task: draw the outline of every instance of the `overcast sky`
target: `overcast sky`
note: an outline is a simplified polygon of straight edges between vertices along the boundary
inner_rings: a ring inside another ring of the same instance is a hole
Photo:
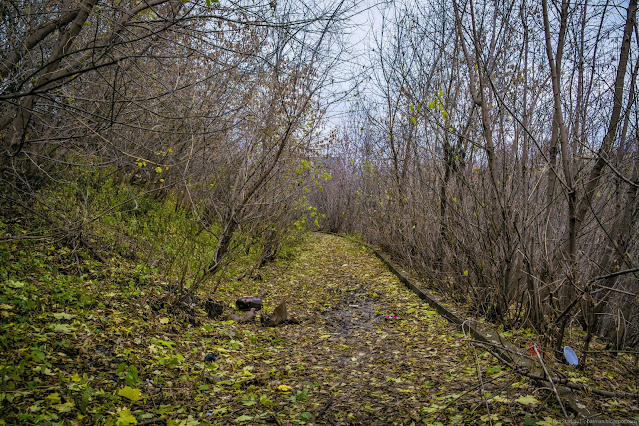
[[[370,72],[372,51],[375,47],[375,39],[380,37],[383,18],[392,8],[393,1],[366,0],[358,2],[356,11],[348,20],[344,33],[345,50],[342,55],[343,63],[338,66],[334,73],[334,84],[330,89],[335,91],[337,98],[346,94],[345,99],[341,99],[330,107],[328,113],[329,122],[331,127],[339,126],[349,111],[352,103],[357,102],[356,93],[354,86]]]

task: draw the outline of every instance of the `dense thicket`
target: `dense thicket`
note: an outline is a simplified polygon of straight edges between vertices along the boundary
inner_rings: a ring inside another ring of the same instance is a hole
[[[8,0],[0,4],[0,139],[0,196],[3,222],[38,216],[44,225],[26,234],[1,236],[15,242],[52,237],[72,248],[85,247],[101,262],[100,236],[91,229],[93,222],[126,207],[137,210],[136,196],[145,191],[158,199],[169,196],[191,211],[193,235],[210,234],[213,246],[208,257],[183,267],[193,290],[219,271],[239,239],[260,239],[262,264],[272,258],[286,232],[309,208],[308,187],[323,188],[312,199],[324,216],[322,226],[331,231],[358,231],[479,312],[508,326],[531,326],[544,333],[559,351],[567,326],[578,324],[585,329],[584,350],[595,332],[605,334],[616,347],[639,345],[638,259],[639,119],[636,82],[639,71],[639,34],[636,21],[637,1],[611,2],[444,0],[388,7],[367,62],[369,69],[351,113],[338,133],[321,133],[327,83],[344,78],[329,73],[338,62],[337,29],[348,15],[346,2],[311,4],[292,1],[200,2],[157,0],[143,2]],[[113,181],[131,189],[131,198],[108,204],[98,213],[86,208],[98,192],[90,187]],[[72,203],[44,189],[74,184],[78,168],[95,172],[87,182],[78,182]],[[319,151],[330,154],[320,161]]]
[[[346,7],[344,3],[305,6],[294,1],[223,2],[167,0],[110,2],[97,0],[39,1],[8,0],[0,5],[0,117],[0,166],[3,219],[8,222],[27,215],[39,216],[47,225],[28,235],[2,236],[14,242],[56,235],[75,247],[89,248],[100,260],[99,235],[90,236],[91,225],[97,218],[120,210],[121,205],[107,205],[102,212],[87,213],[93,192],[79,181],[75,206],[47,196],[42,189],[52,185],[63,187],[82,168],[144,190],[158,198],[176,196],[179,205],[192,209],[195,235],[204,232],[215,235],[209,261],[187,267],[193,290],[219,269],[238,236],[262,239],[264,262],[271,258],[285,232],[308,208],[304,192],[313,170],[301,161],[312,156],[321,140],[317,130],[322,113],[319,93],[339,52],[335,49],[335,30]],[[134,190],[126,208],[138,209]],[[94,186],[104,184],[98,179],[92,180]]]
[[[444,0],[398,7],[387,12],[372,55],[373,69],[361,90],[362,97],[339,135],[343,148],[334,152],[333,182],[318,201],[327,217],[322,226],[331,230],[357,231],[369,240],[382,246],[426,278],[489,318],[511,326],[531,326],[545,334],[560,350],[566,326],[580,324],[586,331],[584,350],[595,332],[604,333],[616,347],[639,345],[638,265],[639,113],[636,88],[639,58],[636,16],[637,1],[611,2]]]

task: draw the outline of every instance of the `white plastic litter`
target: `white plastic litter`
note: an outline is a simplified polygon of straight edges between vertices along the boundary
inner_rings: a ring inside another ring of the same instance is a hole
[[[565,357],[569,364],[574,365],[578,365],[578,360],[577,356],[572,348],[568,346],[565,346],[563,350],[564,354]]]

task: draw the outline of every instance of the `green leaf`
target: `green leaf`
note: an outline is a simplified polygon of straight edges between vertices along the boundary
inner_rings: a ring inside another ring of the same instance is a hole
[[[276,405],[272,400],[265,395],[261,395],[260,398],[260,404],[268,407]]]
[[[257,395],[253,393],[247,393],[242,399],[242,404],[246,406],[249,406],[257,404]]]
[[[67,324],[51,324],[50,328],[54,331],[56,332],[69,333],[76,331],[76,328],[71,326]]]
[[[176,345],[175,344],[175,343],[170,341],[160,340],[162,339],[157,339],[157,343],[158,343],[164,346],[171,348]]]
[[[49,399],[51,404],[57,404],[61,403],[61,399],[59,393],[54,393],[50,394],[45,398]]]
[[[70,412],[73,408],[75,405],[73,401],[69,401],[63,404],[59,404],[53,405],[53,409],[54,407],[59,412],[63,413]]]
[[[25,283],[18,281],[10,279],[5,282],[5,284],[6,286],[14,288],[21,288],[25,286]]]
[[[491,397],[491,401],[503,403],[510,403],[510,400],[506,398],[499,395],[497,395],[492,398]]]
[[[125,383],[130,386],[132,386],[136,385],[139,380],[138,379],[138,373],[137,368],[133,365],[132,365],[128,367],[127,372],[125,378]]]
[[[140,390],[136,388],[131,388],[130,386],[126,386],[118,391],[118,395],[127,398],[132,401],[137,401],[141,399],[140,393],[141,394]]]
[[[52,314],[55,318],[59,320],[62,319],[67,319],[67,320],[75,318],[77,315],[65,313],[64,312],[62,313],[54,313]]]
[[[306,401],[308,398],[308,389],[304,389],[300,391],[297,391],[295,395],[291,395],[291,396],[287,398],[287,400],[292,402],[299,401]]]
[[[80,410],[84,413],[86,409],[86,408],[91,400],[91,397],[94,393],[94,389],[89,386],[87,386],[82,395],[80,406]]]
[[[532,395],[528,395],[517,398],[515,401],[521,404],[526,405],[535,405],[539,404],[539,401]]]
[[[500,366],[491,366],[486,370],[486,374],[493,376],[500,373],[502,370]]]
[[[132,415],[129,409],[124,409],[119,412],[119,416],[117,420],[116,421],[116,425],[125,425],[136,424],[138,423],[136,418]]]
[[[125,371],[126,367],[126,363],[122,362],[123,363],[120,363],[118,367],[115,372],[115,373],[119,375],[120,374]]]
[[[252,416],[247,415],[243,415],[238,417],[233,421],[236,422],[245,422],[254,420],[254,417]]]

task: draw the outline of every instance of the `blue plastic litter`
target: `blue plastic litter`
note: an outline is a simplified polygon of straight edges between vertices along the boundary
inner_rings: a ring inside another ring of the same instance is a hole
[[[565,346],[563,350],[564,354],[565,357],[569,364],[574,365],[578,365],[578,360],[577,356],[572,348],[568,346]]]

